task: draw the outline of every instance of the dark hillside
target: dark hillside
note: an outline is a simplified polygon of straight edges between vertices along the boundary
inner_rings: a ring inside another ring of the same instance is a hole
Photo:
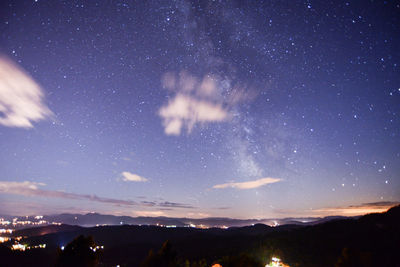
[[[31,260],[41,266],[52,266],[57,258],[59,248],[66,245],[79,235],[92,236],[97,245],[103,245],[99,260],[101,266],[119,265],[124,266],[137,266],[147,257],[149,250],[158,251],[164,242],[169,239],[171,248],[176,252],[178,260],[176,264],[188,261],[193,262],[206,261],[208,266],[214,262],[227,262],[242,261],[246,262],[250,261],[266,263],[273,256],[278,256],[287,264],[291,266],[399,266],[397,259],[397,254],[400,248],[400,206],[391,208],[387,213],[365,215],[357,219],[339,219],[316,225],[300,226],[299,225],[274,227],[258,224],[246,227],[224,229],[214,228],[209,229],[179,228],[168,228],[152,226],[107,226],[87,228],[64,226],[55,227],[53,226],[24,230],[19,233],[32,236],[22,241],[31,245],[46,243],[46,249],[39,249],[22,252],[11,251],[3,246],[0,251],[4,263],[12,262],[12,266],[22,266]],[[39,235],[50,231],[50,234]]]

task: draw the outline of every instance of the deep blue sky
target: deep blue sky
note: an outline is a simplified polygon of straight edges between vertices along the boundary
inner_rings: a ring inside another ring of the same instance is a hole
[[[0,8],[0,214],[21,214],[94,211],[113,214],[183,216],[193,217],[220,216],[247,218],[356,214],[392,205],[400,201],[400,5],[394,1],[263,1],[119,1],[39,1],[2,1]]]

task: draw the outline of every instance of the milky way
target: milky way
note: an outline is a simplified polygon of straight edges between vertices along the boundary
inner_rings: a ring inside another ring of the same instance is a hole
[[[21,214],[95,211],[110,214],[183,216],[192,217],[217,216],[252,218],[357,214],[391,206],[400,201],[400,5],[392,1],[359,2],[333,1],[211,1],[8,1],[0,3],[0,214]]]

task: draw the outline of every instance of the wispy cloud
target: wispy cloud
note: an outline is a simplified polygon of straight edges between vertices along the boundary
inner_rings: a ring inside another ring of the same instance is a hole
[[[135,174],[125,171],[126,172],[122,172],[122,180],[126,182],[147,182],[148,180],[149,179],[140,176],[136,174]]]
[[[213,209],[222,210],[227,210],[232,208],[230,207],[217,207]]]
[[[283,180],[279,178],[275,178],[265,177],[267,178],[263,178],[256,180],[244,182],[234,182],[222,184],[214,185],[213,188],[216,189],[234,188],[237,189],[252,189],[260,187],[268,184],[275,183],[282,181]]]
[[[34,199],[29,199],[29,201],[13,200],[7,200],[7,202],[3,198],[0,207],[0,214],[11,214],[17,216],[35,215],[39,214],[72,213],[78,213],[85,214],[93,211],[86,209],[80,205],[76,206],[63,205],[57,204],[51,205],[53,206],[48,205],[44,206],[40,201],[32,200]]]
[[[44,102],[44,97],[42,89],[40,87],[33,79],[14,63],[0,55],[0,125],[11,127],[32,128],[33,126],[32,122],[36,122],[51,117],[53,113],[49,109]]]
[[[32,196],[47,197],[80,200],[87,200],[97,202],[112,204],[126,205],[130,206],[139,204],[134,201],[100,197],[95,195],[70,193],[61,191],[57,191],[41,189],[46,184],[42,183],[31,182],[29,181],[20,182],[0,181],[0,193],[17,194],[15,195]]]
[[[372,206],[379,207],[392,207],[400,204],[400,202],[396,201],[378,201],[380,202],[375,202],[363,203],[359,205],[353,205],[348,207],[368,207]]]
[[[158,206],[162,207],[171,208],[186,208],[191,209],[195,207],[192,206],[187,204],[172,202],[165,201],[165,202],[158,203]]]
[[[165,202],[150,201],[146,201],[138,202],[131,200],[126,200],[110,198],[100,197],[96,195],[70,193],[61,191],[47,190],[41,188],[45,186],[45,183],[40,183],[27,181],[21,182],[4,181],[0,181],[0,193],[19,195],[26,196],[59,198],[75,200],[83,200],[115,205],[130,206],[152,207],[165,208],[195,208],[192,206],[187,204],[164,201]]]
[[[147,207],[156,206],[169,209],[174,208],[186,208],[190,209],[195,208],[194,206],[182,203],[172,202],[166,201],[162,202],[152,201],[141,201],[140,203],[144,206],[149,206]]]

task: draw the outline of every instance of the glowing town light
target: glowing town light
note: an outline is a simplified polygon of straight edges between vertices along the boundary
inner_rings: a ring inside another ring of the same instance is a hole
[[[12,250],[16,250],[25,251],[26,249],[26,245],[18,244],[13,244],[11,248]]]
[[[0,218],[0,225],[8,225],[12,222],[2,219],[4,218]]]
[[[26,249],[29,249],[27,250],[32,249],[41,249],[39,248],[43,249],[46,248],[46,244],[38,244],[40,245],[30,246],[26,246]]]
[[[3,243],[8,241],[10,239],[7,237],[0,237],[0,243]]]
[[[95,252],[100,249],[104,249],[104,246],[98,246],[94,247],[90,247],[90,249],[94,252]]]
[[[272,257],[270,263],[265,265],[265,267],[290,267],[289,265],[283,264],[279,258],[277,257]]]

